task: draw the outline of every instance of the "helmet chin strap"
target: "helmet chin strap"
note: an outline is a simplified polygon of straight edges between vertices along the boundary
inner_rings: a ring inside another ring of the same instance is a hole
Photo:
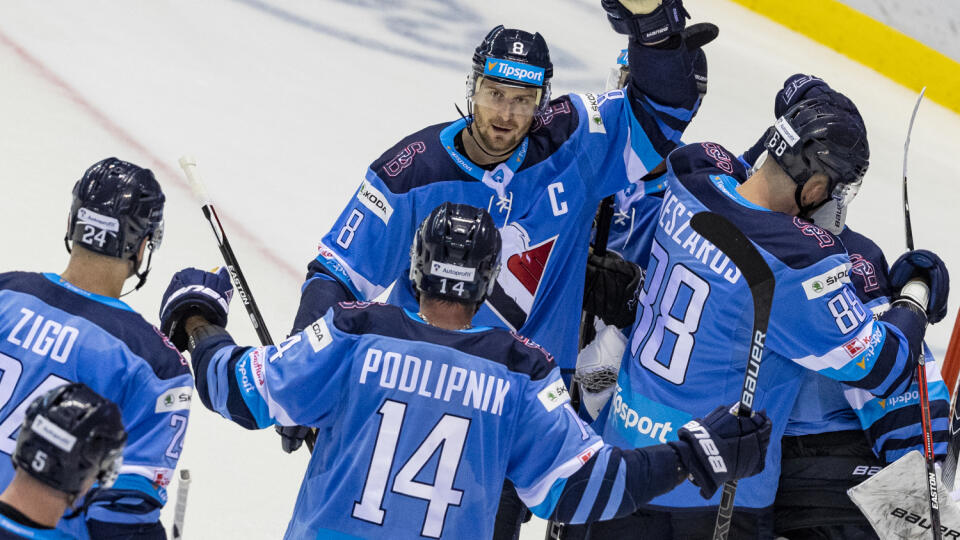
[[[154,251],[153,243],[152,241],[147,244],[148,255],[147,253],[146,269],[141,272],[139,268],[139,263],[137,266],[137,270],[133,273],[138,277],[138,282],[134,288],[122,293],[120,296],[121,298],[140,289],[145,283],[151,268],[152,255]]]
[[[455,108],[460,115],[466,122],[466,131],[474,141],[476,145],[483,153],[492,158],[505,160],[516,149],[517,145],[516,145],[505,152],[501,154],[492,154],[485,149],[474,133],[472,127],[474,120],[471,103],[468,100],[468,108],[469,116],[465,116],[457,104],[455,104]]]

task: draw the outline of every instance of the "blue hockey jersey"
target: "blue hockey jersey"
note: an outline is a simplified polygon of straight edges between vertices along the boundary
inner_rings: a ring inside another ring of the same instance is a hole
[[[435,207],[447,200],[488,209],[501,231],[503,242],[501,270],[494,289],[474,319],[475,324],[508,328],[525,334],[556,354],[561,368],[572,370],[575,366],[586,260],[591,225],[599,200],[641,179],[675,147],[699,97],[691,70],[692,55],[683,47],[667,50],[636,46],[629,53],[644,81],[633,80],[626,90],[615,90],[602,94],[565,95],[551,102],[546,111],[535,118],[531,131],[509,159],[490,170],[482,169],[457,150],[457,139],[467,126],[464,120],[429,127],[407,137],[373,162],[358,190],[327,235],[323,237],[303,290],[295,331],[317,318],[337,300],[373,300],[395,282],[388,302],[411,309],[417,304],[408,279],[409,249],[416,228]],[[324,292],[333,278],[350,293],[332,299]]]
[[[772,504],[779,474],[780,441],[805,368],[881,396],[903,392],[910,380],[910,344],[899,327],[871,318],[848,282],[848,255],[835,236],[803,220],[754,205],[738,194],[735,187],[745,179],[745,169],[732,153],[713,143],[688,145],[673,152],[668,159],[667,190],[659,213],[637,317],[621,366],[617,389],[604,429],[604,438],[612,444],[642,446],[676,438],[676,429],[691,418],[707,413],[715,402],[734,402],[739,399],[747,363],[753,312],[750,292],[738,269],[724,255],[689,228],[689,220],[696,212],[707,210],[723,214],[747,234],[768,263],[776,278],[776,289],[753,408],[766,411],[774,424],[764,472],[741,482],[736,505],[747,507],[765,507]],[[717,505],[720,493],[707,502],[686,484],[651,503],[663,507],[700,507]],[[907,327],[912,336],[921,334],[921,321]]]
[[[677,484],[677,456],[669,446],[625,451],[606,445],[572,410],[566,388],[550,355],[531,340],[505,330],[482,327],[454,332],[430,326],[412,312],[386,304],[342,303],[279,345],[259,348],[237,347],[226,333],[201,339],[192,354],[201,402],[216,412],[248,429],[295,424],[317,427],[318,437],[285,538],[490,538],[504,477],[512,480],[522,501],[538,516],[574,522],[619,517],[635,511],[638,503]]]
[[[891,463],[911,450],[923,450],[921,418],[919,403],[918,381],[914,380],[905,393],[884,398],[878,398],[863,390],[849,387],[811,372],[805,375],[800,395],[787,428],[786,435],[802,435],[863,428],[878,456],[887,463]],[[850,256],[851,266],[849,275],[854,289],[864,305],[876,320],[888,310],[893,293],[888,280],[888,264],[880,248],[871,240],[847,227],[839,235]],[[945,456],[948,442],[949,416],[949,394],[940,374],[939,364],[924,343],[928,389],[935,454],[941,458]]]
[[[73,540],[75,537],[68,535],[57,529],[43,529],[29,526],[18,522],[4,515],[0,514],[0,540],[18,540],[23,539],[46,540]]]
[[[165,489],[177,464],[186,430],[193,387],[191,375],[185,361],[164,336],[122,301],[90,293],[76,287],[54,274],[13,272],[0,274],[0,422],[0,452],[8,456],[14,451],[17,433],[27,407],[36,397],[53,388],[74,381],[83,383],[119,406],[128,435],[119,478],[110,490],[100,491],[88,511],[87,518],[110,523],[152,523],[158,521],[160,510],[167,498]],[[60,529],[79,538],[88,537],[82,518],[60,521]],[[6,487],[15,472],[8,457],[0,460],[0,486]]]

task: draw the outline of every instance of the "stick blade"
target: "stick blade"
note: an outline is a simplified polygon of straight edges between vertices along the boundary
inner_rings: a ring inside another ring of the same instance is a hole
[[[711,212],[699,212],[691,218],[690,225],[695,231],[720,250],[725,253],[740,270],[752,290],[756,287],[769,285],[772,290],[775,277],[766,262],[753,244],[739,228],[722,215]]]

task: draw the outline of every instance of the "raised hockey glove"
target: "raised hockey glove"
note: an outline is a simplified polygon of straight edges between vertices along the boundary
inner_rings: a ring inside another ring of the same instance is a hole
[[[783,87],[776,95],[774,110],[776,119],[780,117],[797,103],[803,100],[837,94],[825,81],[813,75],[801,74],[794,74],[785,80]]]
[[[190,315],[200,315],[209,322],[218,326],[225,327],[227,323],[229,304],[233,291],[228,271],[222,266],[216,274],[193,268],[184,269],[174,274],[163,296],[160,311],[160,329],[180,351],[186,351],[188,338],[182,323]]]
[[[597,316],[607,324],[622,328],[633,324],[636,313],[636,293],[643,280],[644,270],[613,252],[608,252],[603,256],[597,256],[591,252],[588,259],[585,281],[583,310]]]
[[[607,13],[608,20],[615,31],[619,33],[628,35],[643,45],[655,44],[681,32],[685,28],[686,21],[690,16],[683,6],[682,0],[601,0],[601,4]]]
[[[755,412],[749,417],[732,415],[730,408],[721,406],[714,410],[702,420],[693,420],[684,425],[678,432],[679,441],[669,443],[679,455],[681,463],[693,483],[700,488],[700,494],[708,500],[723,483],[758,474],[764,469],[765,456],[771,433],[771,422],[763,412]]]
[[[901,290],[911,278],[919,277],[929,285],[929,301],[925,311],[928,322],[932,324],[940,321],[947,315],[947,303],[949,292],[949,273],[943,261],[933,252],[922,249],[906,252],[893,263],[890,272],[890,284],[897,290]]]

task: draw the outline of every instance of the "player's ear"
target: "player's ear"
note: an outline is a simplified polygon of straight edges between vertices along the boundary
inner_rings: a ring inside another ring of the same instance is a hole
[[[821,173],[816,173],[805,185],[801,197],[804,206],[815,206],[825,201],[829,196],[828,188],[829,180],[825,174]]]

